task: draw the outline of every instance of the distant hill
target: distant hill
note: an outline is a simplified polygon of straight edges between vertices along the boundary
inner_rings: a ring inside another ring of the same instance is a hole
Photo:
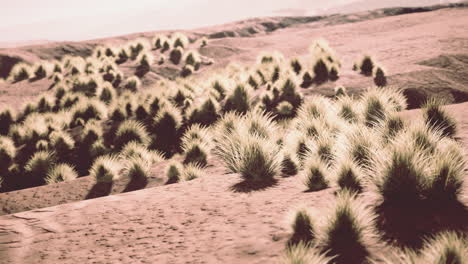
[[[428,6],[432,5],[452,3],[462,2],[464,1],[446,0],[359,0],[354,2],[325,10],[324,13],[325,14],[343,13],[342,14],[359,12],[376,9],[391,7],[415,7]]]

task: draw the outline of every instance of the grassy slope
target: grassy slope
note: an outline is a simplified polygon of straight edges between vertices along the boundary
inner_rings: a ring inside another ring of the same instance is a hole
[[[320,209],[331,198],[333,191],[329,190],[313,193],[305,193],[297,178],[282,179],[277,186],[261,191],[249,193],[235,193],[231,188],[241,180],[235,175],[223,175],[223,170],[215,160],[205,178],[179,184],[58,206],[0,217],[0,263],[13,263],[89,262],[89,258],[99,262],[137,262],[143,260],[150,262],[197,262],[262,263],[274,260],[283,249],[288,234],[284,219],[289,209],[303,203]],[[468,46],[462,37],[467,35],[468,27],[463,23],[468,11],[464,9],[451,9],[432,12],[385,18],[370,21],[323,27],[324,22],[305,24],[279,30],[269,34],[260,34],[254,38],[224,38],[212,41],[202,52],[217,60],[214,68],[223,66],[233,60],[250,64],[261,50],[279,50],[287,56],[307,54],[307,48],[313,38],[325,37],[337,51],[344,62],[345,69],[350,69],[354,59],[364,52],[375,54],[391,73],[390,83],[399,86],[412,85],[418,89],[435,87],[462,88],[463,82],[455,82],[452,78],[460,78],[460,71],[466,73],[464,66],[454,68],[440,62],[446,60],[439,55],[450,54],[449,65],[461,63],[459,54],[468,54]],[[91,183],[90,179],[83,178],[78,180],[83,188],[81,193],[74,184],[64,183],[59,185],[34,188],[7,194],[0,194],[0,204],[7,207],[4,213],[26,210],[41,206],[40,201],[49,201],[47,206],[79,200],[85,195]],[[0,84],[1,99],[3,103],[13,104],[25,101],[48,87],[48,80],[32,83]],[[460,123],[461,137],[468,153],[468,104],[448,106]],[[371,84],[371,80],[358,76],[349,70],[345,70],[339,82],[348,85],[354,93]],[[315,90],[304,90],[305,95],[317,92],[326,94],[331,92],[331,87],[325,85]],[[427,67],[417,64],[434,58],[441,58]],[[411,119],[418,115],[418,111],[409,111],[403,114]],[[154,168],[154,179],[161,178],[161,169]],[[115,193],[120,192],[117,185]]]

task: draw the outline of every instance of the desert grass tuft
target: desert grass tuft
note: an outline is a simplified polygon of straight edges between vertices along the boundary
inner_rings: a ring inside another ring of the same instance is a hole
[[[375,85],[380,86],[378,87],[383,87],[387,85],[386,71],[380,66],[375,66],[377,67],[374,67],[372,75],[374,80]]]
[[[450,137],[454,137],[457,131],[456,120],[446,112],[442,107],[441,102],[435,99],[429,99],[423,107],[423,114],[425,121],[431,128],[436,129],[441,131],[443,136]]]
[[[128,78],[127,78],[124,83],[123,86],[124,89],[135,92],[136,91],[141,87],[141,83],[140,79],[136,76],[132,76]]]
[[[190,164],[184,166],[184,167],[182,171],[181,178],[185,181],[190,181],[199,178],[203,177],[205,173],[202,166],[201,166],[197,164],[190,163]]]
[[[121,173],[122,168],[122,162],[115,156],[101,156],[96,159],[93,164],[90,170],[90,176],[94,178],[98,183],[110,183],[119,178]]]
[[[183,149],[184,157],[183,164],[187,165],[188,164],[196,164],[200,166],[201,167],[205,167],[208,163],[208,158],[209,150],[208,150],[206,145],[197,142],[193,142],[190,144],[185,145]]]
[[[145,127],[141,122],[133,120],[126,120],[120,124],[116,132],[114,140],[114,145],[117,150],[122,150],[124,146],[130,142],[134,141],[145,146],[149,145],[151,140]]]
[[[183,165],[178,162],[173,162],[169,164],[166,170],[166,175],[168,179],[167,184],[177,183],[177,182],[181,181],[182,177],[182,175]]]
[[[305,161],[304,168],[304,173],[302,177],[302,181],[305,186],[307,191],[319,191],[329,187],[329,169],[325,163],[322,160],[312,157]]]
[[[300,244],[307,245],[311,246],[314,241],[316,234],[316,227],[311,214],[306,208],[301,208],[294,212],[294,214],[292,217],[291,225],[292,231],[292,235],[288,241],[288,247],[296,246]]]
[[[32,71],[31,66],[25,63],[19,63],[15,64],[11,71],[9,76],[9,80],[13,82],[19,82],[25,80],[26,80],[32,77],[34,73]]]
[[[223,109],[224,112],[235,111],[239,112],[240,113],[246,113],[251,107],[251,102],[250,93],[247,87],[246,87],[242,85],[237,85],[235,89],[230,93],[225,102]]]
[[[336,170],[335,168],[336,181],[338,185],[341,189],[346,189],[354,192],[361,193],[364,188],[364,181],[365,175],[362,169],[351,159],[343,159],[337,163]]]
[[[361,201],[357,201],[354,194],[345,191],[340,193],[336,199],[336,203],[331,209],[326,222],[319,232],[319,244],[322,251],[328,256],[335,256],[333,262],[338,264],[343,263],[365,263],[370,255],[368,239],[372,239],[371,232],[373,217],[367,209],[365,209]]]
[[[11,108],[5,108],[0,111],[0,135],[7,135],[9,132],[11,126],[15,123],[16,119],[14,110]]]
[[[4,174],[8,169],[14,162],[16,155],[17,150],[13,140],[9,137],[4,136],[0,136],[0,164],[3,164],[0,168],[0,173]]]
[[[362,59],[360,63],[359,62],[360,68],[360,73],[366,76],[372,76],[372,75],[375,65],[374,59],[370,56],[369,55],[365,55]]]
[[[173,64],[178,65],[182,59],[183,49],[179,47],[174,47],[176,48],[172,49],[169,55],[169,59]]]
[[[278,263],[285,264],[328,264],[333,263],[333,257],[329,257],[322,253],[320,253],[313,249],[308,245],[303,243],[299,243],[298,245],[294,245],[286,249],[286,251]]]
[[[73,167],[67,164],[63,163],[59,164],[58,164],[51,168],[47,174],[46,183],[49,184],[53,184],[66,181],[70,181],[75,179],[79,177],[77,173]]]
[[[38,186],[46,184],[46,179],[48,171],[53,167],[56,161],[56,158],[53,153],[45,151],[39,151],[34,154],[25,165],[25,171],[28,175],[29,182],[27,183],[28,187],[31,186]]]
[[[467,263],[468,259],[468,242],[466,238],[459,234],[452,232],[444,232],[430,239],[425,242],[425,246],[422,250],[422,263],[453,264],[462,264]]]

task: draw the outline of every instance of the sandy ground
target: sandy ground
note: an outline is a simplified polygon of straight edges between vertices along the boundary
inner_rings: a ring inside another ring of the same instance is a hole
[[[1,214],[10,214],[0,216],[0,263],[231,263],[274,263],[283,251],[289,234],[286,218],[288,211],[300,205],[307,205],[317,209],[323,208],[333,197],[334,189],[306,193],[298,177],[281,178],[276,185],[262,190],[252,191],[239,190],[240,176],[226,175],[220,163],[213,161],[204,177],[188,182],[163,186],[162,165],[155,167],[150,185],[144,190],[120,194],[126,180],[115,185],[111,196],[81,201],[94,182],[86,177],[77,180],[76,184],[64,183],[53,186],[38,187],[0,195]],[[390,83],[396,86],[419,89],[448,97],[453,96],[453,90],[468,92],[468,67],[463,58],[468,54],[468,9],[451,9],[431,12],[384,18],[361,22],[323,27],[323,22],[302,24],[253,37],[224,38],[211,41],[208,47],[202,49],[201,53],[216,60],[212,68],[222,67],[231,61],[251,64],[261,50],[279,50],[287,56],[304,56],[313,38],[323,37],[336,49],[345,65],[338,84],[345,84],[353,93],[372,85],[372,80],[358,75],[350,70],[353,62],[364,53],[374,54],[390,73]],[[44,80],[34,83],[0,84],[0,104],[20,104],[48,89],[49,81]],[[446,106],[459,122],[459,136],[468,154],[468,103]],[[332,84],[302,91],[307,95],[319,92],[325,94],[332,92]],[[35,48],[11,50],[7,52],[28,56],[34,60]],[[44,57],[51,56],[56,52],[54,44],[41,49]],[[410,120],[420,114],[418,110],[402,113]],[[156,73],[145,77],[149,83],[158,77]]]

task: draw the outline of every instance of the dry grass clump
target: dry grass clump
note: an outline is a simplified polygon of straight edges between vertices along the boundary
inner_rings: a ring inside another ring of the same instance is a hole
[[[78,104],[73,106],[73,107],[70,111],[72,114],[72,121],[70,125],[72,127],[81,126],[85,125],[88,121],[92,119],[99,120],[103,120],[107,118],[107,108],[105,104],[98,100],[94,99],[89,99],[91,100],[84,101]]]
[[[168,166],[165,173],[168,179],[167,182],[167,184],[177,183],[177,182],[181,181],[182,177],[183,165],[177,162],[173,162],[168,165]]]
[[[173,43],[173,47],[175,48],[179,47],[183,49],[188,47],[189,43],[189,39],[188,38],[185,34],[179,32],[175,32],[177,33],[172,34],[171,39]]]
[[[34,76],[32,76],[34,80],[39,80],[45,78],[51,74],[52,70],[52,65],[48,62],[40,62],[36,64],[35,64],[32,69],[33,75]]]
[[[133,60],[135,60],[139,55],[145,51],[149,50],[150,45],[146,39],[138,39],[129,44],[130,55],[130,59]]]
[[[173,64],[178,65],[180,62],[182,58],[183,50],[181,47],[175,47],[174,50],[173,48],[169,54],[169,59]]]
[[[183,169],[181,175],[181,179],[183,179],[185,181],[190,181],[204,176],[204,174],[205,174],[202,166],[198,164],[188,163]]]
[[[78,175],[74,168],[68,164],[62,163],[63,164],[58,164],[51,168],[47,174],[47,176],[45,180],[47,184],[53,184],[66,181],[70,181],[75,179],[79,176]]]
[[[329,187],[329,169],[327,165],[320,159],[313,157],[305,161],[304,168],[304,173],[302,181],[307,188],[307,191],[318,191]]]
[[[137,157],[133,157],[129,158],[124,161],[125,165],[123,167],[123,174],[127,176],[129,178],[134,182],[144,182],[143,186],[147,184],[147,180],[151,175],[150,168],[151,170],[151,163],[147,160],[145,158]]]
[[[143,146],[147,146],[151,143],[151,139],[144,125],[138,121],[132,120],[126,120],[120,124],[115,134],[114,141],[114,145],[117,150],[121,150],[124,146],[133,141],[143,145]]]
[[[198,52],[191,50],[184,54],[183,61],[184,61],[186,65],[192,65],[196,71],[197,70],[198,70],[200,66],[201,62],[200,56]]]
[[[139,64],[136,69],[135,75],[141,78],[142,77],[151,70],[151,66],[154,62],[154,57],[149,52],[145,52],[144,54],[143,52],[137,60],[139,61]]]
[[[278,175],[281,169],[281,159],[278,146],[271,135],[276,130],[270,116],[260,113],[252,113],[248,116],[244,117],[232,117],[232,128],[227,124],[231,120],[222,119],[220,123],[224,123],[224,129],[222,129],[216,140],[217,144],[216,153],[223,161],[226,165],[229,171],[235,173],[240,173],[243,178],[247,181],[271,181]]]
[[[375,66],[377,67],[374,67],[372,74],[374,81],[375,85],[379,86],[380,87],[386,86],[387,84],[386,72],[384,68],[380,66]]]
[[[123,168],[121,161],[115,156],[101,156],[96,159],[93,164],[90,170],[90,176],[95,178],[96,182],[106,183],[110,183],[119,178],[121,174],[121,171]]]
[[[187,165],[188,164],[195,164],[201,167],[205,167],[208,163],[208,157],[209,151],[208,147],[204,144],[197,142],[193,142],[191,143],[185,144],[183,148],[184,157],[183,164]]]
[[[326,264],[333,263],[333,257],[329,257],[322,253],[318,252],[314,249],[310,248],[308,245],[300,244],[289,247],[281,258],[279,263],[286,264]]]
[[[216,100],[210,97],[205,100],[200,106],[193,105],[192,107],[187,110],[188,124],[200,124],[205,126],[209,126],[215,123],[219,117],[219,113],[220,107]]]
[[[34,74],[31,68],[31,66],[25,63],[18,63],[16,64],[15,64],[11,71],[8,79],[13,82],[19,82],[25,80],[30,79],[33,75]]]
[[[333,263],[365,263],[370,255],[369,246],[372,245],[369,241],[372,237],[372,223],[374,218],[364,206],[361,201],[357,201],[355,195],[348,192],[341,192],[338,196],[334,205],[329,212],[327,220],[319,229],[318,233],[319,247],[327,256],[334,256]]]
[[[368,55],[364,55],[360,61],[355,64],[356,66],[356,70],[360,71],[360,73],[366,76],[372,76],[373,71],[376,64],[376,63],[372,57]]]
[[[334,172],[338,186],[342,189],[346,189],[350,191],[360,193],[363,191],[365,184],[365,174],[362,169],[362,168],[357,165],[353,160],[348,158],[349,159],[343,159],[337,163],[336,167]]]
[[[456,133],[457,129],[456,123],[455,119],[448,114],[442,107],[441,101],[439,101],[436,99],[429,99],[423,107],[423,114],[425,122],[429,126],[433,129],[440,130],[443,136],[450,137],[454,137]]]
[[[25,171],[28,176],[28,186],[31,187],[38,186],[46,184],[47,174],[51,168],[55,165],[56,159],[55,155],[53,153],[45,151],[39,151],[34,154],[25,165]]]
[[[313,219],[311,214],[307,208],[302,208],[296,211],[295,211],[291,221],[292,235],[288,242],[288,248],[300,245],[311,246],[314,241],[316,234],[316,227]]]
[[[138,76],[132,76],[128,78],[127,78],[124,83],[123,86],[124,89],[135,92],[136,91],[141,87],[141,82]]]
[[[232,111],[236,111],[240,113],[247,113],[251,108],[251,97],[249,89],[245,86],[241,85],[237,85],[229,94],[224,104],[223,111],[226,112]]]
[[[5,174],[10,166],[13,164],[15,159],[17,150],[12,139],[8,137],[4,136],[0,136],[0,164],[3,164],[0,168],[0,173]]]
[[[159,110],[157,115],[154,117],[153,122],[150,133],[155,136],[153,140],[152,146],[159,151],[161,151],[166,157],[170,157],[175,153],[180,151],[181,134],[182,118],[180,111],[169,103],[166,103],[163,108]]]
[[[9,132],[10,128],[15,122],[16,117],[15,113],[13,109],[6,107],[8,108],[3,108],[0,112],[0,135],[7,135]]]
[[[193,66],[191,65],[184,65],[180,73],[181,77],[185,78],[191,75],[192,75],[195,70]]]

